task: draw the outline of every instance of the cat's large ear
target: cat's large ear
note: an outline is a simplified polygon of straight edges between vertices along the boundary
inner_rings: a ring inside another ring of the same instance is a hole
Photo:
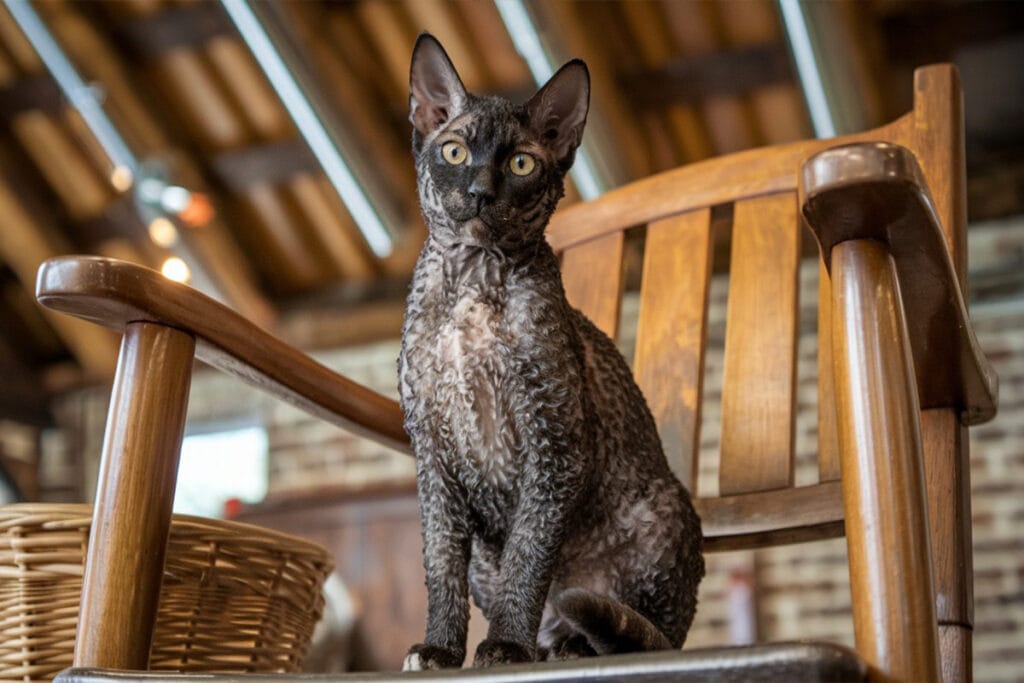
[[[583,61],[576,59],[565,64],[551,78],[527,103],[531,126],[554,152],[561,166],[566,169],[572,162],[575,150],[580,143],[589,107],[590,80],[588,69]]]
[[[413,51],[410,72],[410,120],[418,134],[425,137],[455,116],[464,108],[467,97],[466,91],[448,56],[439,42],[431,34],[423,33],[419,36]]]

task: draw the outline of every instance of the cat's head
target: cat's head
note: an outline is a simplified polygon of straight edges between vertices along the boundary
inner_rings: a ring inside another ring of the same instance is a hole
[[[512,248],[540,241],[548,220],[563,192],[563,182],[581,140],[589,105],[589,75],[586,65],[578,59],[565,64],[526,104],[515,104],[496,96],[480,96],[467,92],[441,44],[429,34],[421,34],[414,49],[410,73],[410,118],[422,210],[432,234],[443,243],[469,243],[491,248]]]

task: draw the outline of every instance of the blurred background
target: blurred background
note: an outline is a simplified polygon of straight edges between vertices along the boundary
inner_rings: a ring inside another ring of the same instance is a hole
[[[395,395],[395,363],[406,287],[425,232],[416,202],[407,117],[408,63],[417,33],[426,29],[442,40],[468,89],[524,100],[566,59],[582,56],[593,75],[591,118],[565,202],[580,201],[660,170],[751,147],[863,130],[897,118],[911,108],[914,67],[945,60],[959,66],[965,97],[971,306],[977,334],[1001,378],[1000,416],[971,432],[976,594],[975,671],[978,681],[1022,680],[1024,620],[1024,2],[728,0],[672,1],[371,0],[282,2],[158,0],[5,2],[0,5],[0,490],[3,500],[83,501],[91,499],[118,341],[104,329],[42,310],[33,298],[35,271],[45,258],[73,253],[106,255],[145,264],[203,291],[339,371],[388,395]],[[231,515],[315,538],[333,550],[357,626],[342,667],[396,667],[406,647],[421,637],[424,606],[412,460],[358,439],[198,365],[192,388],[177,510]],[[690,646],[814,636],[852,643],[844,545],[839,541],[712,557]],[[806,246],[799,375],[798,482],[814,483],[816,250]],[[727,281],[715,277],[702,446],[709,456],[698,486],[713,488],[718,390]],[[621,345],[629,353],[636,309],[627,290],[638,282],[644,240],[638,230],[627,250]],[[728,235],[716,245],[716,270],[727,270]]]

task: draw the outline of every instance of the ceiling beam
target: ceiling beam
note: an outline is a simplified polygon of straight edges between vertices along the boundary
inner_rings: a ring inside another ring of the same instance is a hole
[[[85,73],[103,83],[110,107],[122,115],[119,119],[132,140],[138,144],[138,155],[146,160],[156,158],[168,163],[173,172],[169,180],[193,191],[206,192],[208,185],[194,158],[180,150],[191,148],[188,144],[179,144],[184,137],[172,135],[177,132],[171,115],[162,115],[167,109],[166,103],[147,97],[155,86],[144,75],[152,72],[139,70],[138,62],[117,49],[124,49],[114,26],[122,14],[107,8],[102,4],[45,3],[39,7],[56,35]],[[216,216],[210,223],[198,229],[186,231],[175,247],[191,266],[195,283],[208,283],[207,293],[233,308],[249,319],[264,327],[271,327],[276,313],[256,286],[255,278],[221,220]],[[122,214],[126,205],[113,205],[97,217],[98,223],[92,226],[135,229],[144,227],[140,216],[138,222]],[[191,29],[199,35],[209,34],[211,21],[200,16],[198,29]],[[202,13],[205,3],[198,3],[196,11]],[[149,238],[143,229],[141,235],[144,244]],[[215,14],[223,17],[219,7],[214,6]]]
[[[173,50],[181,48],[199,48],[218,36],[232,35],[234,31],[232,23],[219,4],[211,2],[201,2],[180,6],[168,7],[152,14],[135,18],[119,23],[113,31],[136,56],[149,60],[156,59]]]
[[[4,216],[4,226],[0,233],[0,259],[8,263],[25,289],[34,292],[37,269],[43,261],[67,252],[68,250],[52,244],[44,237],[44,231],[24,208],[5,181],[0,181],[0,215]],[[116,339],[106,330],[90,323],[57,313],[47,312],[46,316],[48,320],[90,379],[108,379],[113,376],[116,361],[118,345]]]
[[[0,120],[8,122],[23,112],[37,110],[52,114],[60,113],[65,105],[65,101],[54,81],[46,76],[32,75],[22,77],[3,86],[0,90]]]
[[[268,184],[275,185],[283,183],[301,174],[318,172],[319,167],[315,158],[303,142],[296,139],[255,145],[218,154],[212,159],[212,167],[224,185],[234,192],[242,192],[255,186]]]
[[[640,108],[661,108],[675,104],[698,104],[711,97],[740,97],[759,87],[792,81],[792,72],[785,47],[780,44],[767,44],[721,51],[672,60],[660,66],[621,74],[617,81],[629,100]]]

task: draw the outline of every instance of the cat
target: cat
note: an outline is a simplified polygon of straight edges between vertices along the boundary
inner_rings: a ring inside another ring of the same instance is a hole
[[[410,116],[421,209],[429,230],[410,285],[398,368],[401,403],[416,458],[428,605],[425,641],[409,649],[405,669],[460,667],[465,657],[470,592],[489,622],[487,636],[476,649],[474,666],[680,647],[694,616],[698,583],[704,574],[700,522],[688,494],[667,465],[650,411],[614,343],[566,301],[556,256],[543,237],[547,221],[564,192],[563,183],[580,142],[589,107],[589,72],[582,60],[568,62],[524,105],[467,92],[439,41],[423,33],[415,44],[410,71]]]

